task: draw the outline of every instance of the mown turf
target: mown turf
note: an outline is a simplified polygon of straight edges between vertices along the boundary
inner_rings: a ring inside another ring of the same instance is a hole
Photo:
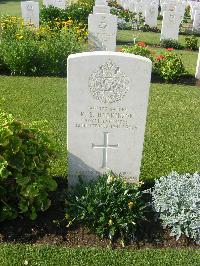
[[[120,30],[119,29],[117,38],[119,43],[124,42],[132,42],[134,38],[137,38],[137,41],[143,41],[147,44],[152,45],[156,45],[160,43],[160,33],[150,32],[135,31],[129,30]],[[185,35],[179,35],[179,40],[180,44],[185,45]],[[199,42],[200,42],[200,37],[197,37]]]
[[[55,141],[58,147],[60,152],[59,159],[55,161],[54,165],[52,170],[54,174],[59,175],[66,175],[67,168],[66,161],[66,80],[59,78],[38,78],[20,77],[16,77],[0,76],[0,108],[4,109],[5,111],[13,113],[15,117],[28,122],[37,120],[35,121],[48,120],[49,126],[53,131]]]
[[[147,250],[141,250],[137,251],[102,249],[91,248],[83,249],[84,248],[71,249],[62,247],[44,246],[16,245],[0,245],[0,255],[1,259],[0,266],[17,265],[29,265],[33,266],[38,265],[42,266],[44,265],[48,266],[57,265],[69,266],[70,265],[74,266],[85,265],[83,266],[93,265],[97,266],[101,265],[112,266],[110,265],[127,266],[135,265],[137,266],[141,265],[142,266],[146,265],[153,266],[157,265],[162,266],[195,266],[200,265],[200,253],[198,250],[186,249],[181,250],[177,249]]]
[[[144,147],[144,154],[141,171],[141,179],[152,179],[168,173],[174,170],[180,172],[191,172],[200,171],[199,147],[200,147],[200,87],[171,84],[152,84],[151,87],[148,114]],[[20,77],[12,77],[0,76],[0,104],[1,108],[12,113],[17,117],[26,121],[42,120],[46,119],[49,123],[50,128],[54,131],[55,136],[55,140],[61,152],[59,156],[59,160],[56,161],[52,171],[57,175],[66,175],[67,168],[66,159],[66,80],[61,78],[42,78]]]
[[[21,16],[21,0],[0,0],[0,15],[8,15],[17,16]],[[40,4],[41,7],[42,5],[43,0],[38,0],[38,1]]]
[[[199,147],[200,145],[200,87],[171,84],[152,84],[151,89],[148,112],[148,118],[145,137],[144,150],[141,172],[141,179],[151,179],[162,175],[167,174],[173,170],[180,172],[191,172],[200,171]]]

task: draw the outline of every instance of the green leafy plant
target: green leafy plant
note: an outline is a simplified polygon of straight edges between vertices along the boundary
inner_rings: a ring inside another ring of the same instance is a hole
[[[159,74],[161,78],[162,78],[166,81],[173,81],[177,80],[181,77],[186,74],[186,70],[185,69],[180,55],[176,54],[173,50],[173,48],[168,48],[166,52],[165,53],[158,56],[157,57],[154,64],[154,71],[158,74]]]
[[[178,41],[171,39],[163,39],[165,40],[161,40],[160,45],[162,47],[167,48],[182,49],[183,49],[183,47]]]
[[[188,4],[185,9],[185,11],[183,21],[185,23],[189,23],[187,22],[191,19],[190,14],[190,7]]]
[[[139,184],[128,184],[122,177],[111,174],[101,176],[97,181],[90,182],[86,184],[80,183],[75,190],[68,197],[68,206],[66,212],[66,218],[69,222],[68,226],[76,222],[80,222],[88,227],[92,231],[102,238],[107,236],[111,241],[120,236],[124,244],[124,242],[132,239],[138,229],[140,224],[144,219],[144,214],[145,204],[142,198]]]
[[[27,125],[14,119],[11,114],[7,114],[0,110],[0,221],[14,219],[20,215],[24,215],[33,220],[36,218],[39,211],[45,211],[49,207],[51,203],[48,196],[49,192],[55,190],[57,185],[53,178],[49,176],[48,171],[51,161],[55,156],[55,152],[54,145],[45,126],[34,123]]]
[[[55,22],[51,22],[50,25],[43,25],[39,28],[29,27],[24,26],[23,21],[10,17],[5,17],[1,22],[2,27],[0,49],[0,58],[1,64],[0,68],[8,69],[12,75],[47,76],[66,76],[66,59],[71,53],[75,53],[83,51],[87,34],[85,27],[74,24],[72,20],[64,21],[64,22],[56,20]]]
[[[173,172],[167,176],[162,177],[155,182],[155,186],[152,193],[153,204],[156,212],[159,213],[160,220],[161,220],[164,228],[169,227],[171,230],[171,235],[176,237],[177,241],[181,235],[185,235],[200,244],[200,176],[198,173],[192,174],[184,174],[180,175],[175,172]]]
[[[81,23],[85,25],[89,24],[88,23],[88,17],[89,15],[92,11],[92,5],[85,3],[74,3],[76,4],[69,5],[65,10],[61,9],[51,6],[47,7],[43,7],[41,11],[40,17],[42,22],[48,22],[48,23],[56,20],[65,21],[70,19],[77,23]]]
[[[131,53],[137,55],[143,56],[148,58],[152,61],[154,61],[154,58],[152,53],[149,49],[144,42],[139,42],[134,45],[132,46],[125,46],[122,48],[122,52]]]
[[[193,50],[197,50],[198,48],[198,39],[197,37],[193,35],[193,36],[190,37],[190,36],[185,37],[185,45],[187,49]]]

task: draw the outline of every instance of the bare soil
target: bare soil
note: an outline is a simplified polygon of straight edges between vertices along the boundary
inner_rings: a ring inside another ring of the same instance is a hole
[[[76,227],[68,228],[64,218],[64,205],[60,196],[63,192],[61,188],[66,187],[66,184],[60,184],[60,191],[56,194],[52,195],[52,206],[45,213],[41,213],[35,221],[31,221],[25,218],[21,217],[13,221],[7,221],[0,224],[0,243],[15,243],[38,244],[49,244],[60,245],[68,247],[104,247],[121,248],[122,246],[119,239],[113,243],[110,243],[109,239],[104,239],[102,240],[94,234],[89,232],[89,230],[82,225],[77,225]],[[127,248],[133,249],[154,248],[165,248],[169,247],[174,248],[183,248],[187,247],[196,248],[200,247],[185,237],[180,238],[177,242],[174,237],[171,237],[168,230],[163,230],[159,222],[149,221],[142,225],[143,231],[139,232],[135,240],[130,243],[127,243]]]

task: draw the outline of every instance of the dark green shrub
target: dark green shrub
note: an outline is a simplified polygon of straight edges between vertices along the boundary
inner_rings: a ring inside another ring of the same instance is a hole
[[[160,32],[160,30],[156,27],[151,27],[148,25],[142,25],[139,27],[139,31],[140,30],[144,32]]]
[[[53,6],[49,6],[47,7],[43,6],[40,12],[40,18],[41,22],[50,22],[56,20],[58,18],[62,19],[63,20],[64,20],[64,16],[65,12],[63,9],[59,9],[59,8]]]
[[[168,48],[168,50],[162,55],[160,55],[156,58],[154,66],[154,71],[158,74],[159,74],[161,78],[162,78],[166,81],[175,81],[179,79],[181,77],[186,74],[186,71],[184,67],[183,63],[181,59],[181,55],[176,54],[173,50],[173,48]]]
[[[48,171],[51,161],[55,155],[55,151],[53,143],[49,137],[49,133],[44,126],[34,123],[27,125],[15,120],[12,115],[7,114],[0,110],[0,221],[14,219],[20,215],[24,215],[28,217],[32,220],[36,218],[39,211],[44,211],[49,207],[51,203],[48,196],[49,192],[55,190],[57,185],[55,181],[48,175]]]
[[[185,45],[187,49],[193,50],[197,50],[198,48],[198,38],[195,36],[188,37],[190,36],[186,37],[185,38]]]
[[[92,6],[84,4],[82,4],[76,3],[78,4],[73,4],[66,8],[65,10],[61,9],[51,6],[47,7],[43,7],[40,14],[41,21],[44,23],[45,22],[52,22],[56,20],[62,21],[66,21],[70,19],[74,22],[79,23],[86,25],[88,24],[88,17],[89,15],[92,11]]]
[[[162,47],[167,48],[182,49],[183,49],[183,46],[179,43],[178,42],[178,41],[170,39],[164,39],[166,40],[161,40],[160,45]]]
[[[79,184],[75,191],[71,192],[68,197],[68,206],[66,212],[66,218],[69,222],[68,226],[76,222],[81,222],[81,224],[85,225],[92,231],[102,238],[107,236],[111,241],[119,237],[121,238],[123,243],[134,238],[135,234],[144,218],[144,212],[145,204],[142,199],[142,195],[140,191],[140,185],[127,183],[123,178],[110,173],[109,175],[103,175],[96,181],[91,182],[87,184]]]

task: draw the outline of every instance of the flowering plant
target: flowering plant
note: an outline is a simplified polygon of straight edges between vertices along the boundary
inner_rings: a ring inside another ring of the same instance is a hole
[[[158,56],[156,58],[154,65],[154,71],[162,77],[160,78],[162,78],[167,81],[174,81],[178,79],[186,73],[183,63],[181,59],[181,56],[175,53],[173,48],[168,48],[165,53]]]
[[[192,37],[188,36],[185,38],[185,44],[187,49],[193,50],[197,50],[198,48],[198,38],[195,36],[190,36]]]
[[[6,16],[1,18],[0,23],[1,27],[0,62],[0,70],[3,72],[6,68],[12,75],[31,75],[42,76],[40,75],[57,76],[66,75],[66,59],[69,54],[82,51],[85,43],[84,43],[87,38],[87,32],[84,25],[75,23],[72,19],[62,21],[58,18],[53,21],[48,23],[44,23],[38,28],[31,26],[25,26],[23,20],[15,17]]]
[[[80,222],[88,227],[92,231],[102,238],[107,236],[111,241],[120,236],[123,243],[134,238],[137,231],[142,220],[144,220],[144,213],[145,205],[140,190],[140,184],[128,184],[123,177],[111,173],[102,176],[96,181],[90,182],[87,184],[80,183],[75,190],[68,195],[68,205],[66,211],[66,217],[69,226],[75,222]]]

